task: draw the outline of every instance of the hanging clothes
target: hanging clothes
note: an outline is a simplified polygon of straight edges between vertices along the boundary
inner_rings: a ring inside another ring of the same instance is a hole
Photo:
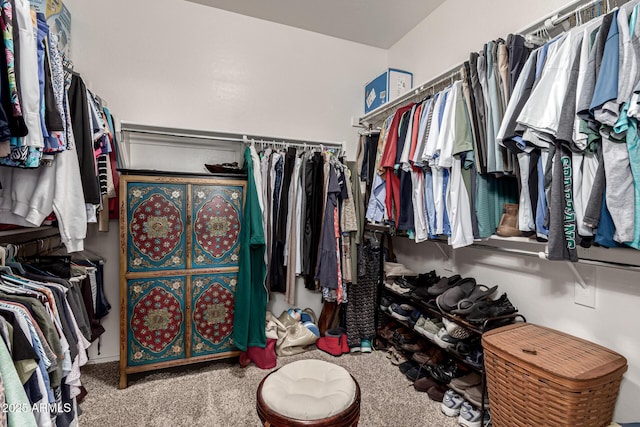
[[[244,155],[244,163],[247,174],[247,193],[245,201],[243,226],[241,230],[240,241],[241,253],[239,259],[238,282],[236,290],[233,332],[234,343],[240,350],[245,351],[249,346],[265,348],[266,343],[266,337],[264,324],[266,316],[266,307],[268,299],[267,289],[265,288],[266,268],[264,257],[266,246],[260,204],[258,194],[259,190],[254,174],[254,164],[252,151],[253,147],[246,147]]]

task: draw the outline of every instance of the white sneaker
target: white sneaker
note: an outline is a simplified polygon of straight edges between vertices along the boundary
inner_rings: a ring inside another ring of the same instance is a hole
[[[458,341],[458,339],[454,338],[448,334],[446,329],[443,326],[437,333],[433,339],[435,343],[439,346],[444,349],[448,349],[453,348]]]
[[[458,418],[458,423],[463,426],[468,427],[481,427],[484,425],[488,425],[491,419],[490,414],[488,409],[485,410],[484,417],[484,422],[483,422],[480,410],[479,410],[472,406],[469,402],[465,401],[460,408],[460,414]]]
[[[446,416],[453,417],[460,415],[460,409],[465,399],[453,390],[447,390],[444,395],[443,400],[441,404],[441,410]]]

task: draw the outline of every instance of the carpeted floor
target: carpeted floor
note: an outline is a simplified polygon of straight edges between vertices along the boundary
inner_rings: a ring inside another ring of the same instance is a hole
[[[258,384],[268,372],[251,365],[243,370],[237,363],[217,362],[189,367],[183,367],[129,377],[129,388],[118,390],[118,364],[114,363],[89,365],[82,368],[82,381],[89,393],[81,405],[82,413],[79,419],[81,427],[132,426],[175,427],[179,426],[236,427],[256,427],[260,425],[255,408],[255,394]],[[296,360],[310,358],[324,360],[343,366],[357,379],[361,388],[361,410],[360,427],[440,427],[457,426],[457,419],[444,416],[440,410],[440,404],[430,400],[426,394],[415,391],[412,385],[386,357],[384,352],[361,355],[345,355],[336,358],[321,351],[315,350],[295,356],[278,358],[278,367]]]

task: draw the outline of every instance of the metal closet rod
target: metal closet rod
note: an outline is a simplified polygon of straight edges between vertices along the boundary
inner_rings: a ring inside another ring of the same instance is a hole
[[[461,63],[436,77],[423,83],[416,88],[402,95],[389,103],[385,104],[366,114],[359,119],[361,125],[378,122],[381,118],[373,120],[387,111],[396,108],[404,103],[417,98],[447,80],[452,78],[459,73],[463,64]],[[537,31],[544,28],[549,29],[554,28],[571,17],[571,16],[597,4],[605,4],[608,0],[593,0],[589,1],[581,0],[577,0],[555,11],[539,21],[515,33],[518,34],[525,34]],[[630,0],[609,0],[610,4],[620,4],[628,2]]]
[[[548,254],[544,251],[530,251],[518,249],[500,247],[498,246],[485,245],[481,243],[475,243],[468,248],[476,248],[498,252],[532,257],[545,260],[548,260]],[[625,270],[640,271],[640,266],[631,264],[620,263],[609,261],[599,261],[590,259],[580,258],[577,263],[604,267],[621,269]],[[440,242],[444,244],[445,242]]]
[[[127,124],[123,124],[121,132],[125,133],[157,135],[173,137],[198,139],[227,142],[237,142],[244,143],[248,140],[253,140],[267,144],[284,144],[304,146],[319,146],[321,145],[333,148],[343,148],[343,143],[332,141],[309,141],[286,138],[279,138],[251,135],[229,134],[231,136],[219,136],[206,131],[198,132],[198,131],[164,128],[157,128]]]

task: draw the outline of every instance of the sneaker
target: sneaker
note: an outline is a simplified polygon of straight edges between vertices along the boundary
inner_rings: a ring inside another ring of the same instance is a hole
[[[403,295],[408,294],[413,290],[410,288],[406,288],[402,287],[396,283],[394,282],[385,282],[385,287],[389,290],[397,294]]]
[[[438,346],[446,350],[449,349],[454,348],[459,340],[455,338],[448,334],[446,328],[442,327],[435,336],[433,340]]]
[[[409,289],[409,291],[415,290],[416,286],[410,282],[407,278],[403,277],[399,277],[394,279],[394,284],[403,289]]]
[[[392,303],[391,310],[391,316],[397,319],[404,321],[408,321],[410,315],[415,309],[414,307],[408,304],[395,304],[395,307]]]
[[[417,366],[412,368],[405,373],[405,375],[410,381],[414,382],[421,378],[428,377],[429,373],[424,367],[420,366]]]
[[[442,384],[448,384],[454,378],[464,375],[466,372],[461,371],[461,370],[456,362],[452,360],[447,360],[449,361],[444,361],[440,364],[436,365],[425,365],[425,368],[431,376],[433,378],[437,381]]]
[[[372,347],[371,342],[372,341],[364,339],[366,340],[362,340],[360,346],[360,351],[363,353],[371,353],[372,351]]]
[[[410,323],[412,322],[414,326],[421,317],[422,317],[422,313],[418,309],[414,309],[410,314]]]
[[[482,407],[483,402],[484,400],[484,407],[485,409],[490,407],[489,399],[487,393],[483,397],[482,386],[477,384],[476,386],[470,387],[463,391],[463,395],[464,399],[469,402],[473,405],[478,408]]]
[[[489,319],[500,316],[516,313],[519,310],[511,304],[505,292],[499,299],[482,301],[474,305],[474,307],[471,312],[467,315],[466,319],[472,323],[481,324]]]
[[[413,278],[413,284],[417,287],[428,287],[436,283],[441,278],[437,275],[435,270],[426,273],[422,273],[418,275],[414,280]]]
[[[420,316],[419,319],[418,318],[413,326],[413,327],[416,332],[420,333],[419,328],[422,328],[426,320],[424,316]]]
[[[442,321],[445,328],[448,334],[453,337],[460,340],[466,339],[472,336],[472,332],[468,329],[461,326],[453,321],[443,317]]]
[[[443,400],[441,404],[441,410],[446,416],[453,417],[459,416],[461,407],[464,401],[464,398],[453,390],[448,390],[444,395]]]
[[[482,416],[481,411],[472,406],[470,403],[465,401],[462,405],[460,409],[460,414],[458,418],[458,423],[463,426],[468,427],[481,427],[488,424],[491,418],[488,410],[485,409],[484,420]]]
[[[352,353],[357,353],[361,352],[361,347],[358,345],[351,347],[350,348],[349,352]]]
[[[389,312],[389,307],[392,303],[393,301],[390,299],[386,297],[382,297],[380,303],[380,309],[384,312]]]
[[[477,369],[484,369],[484,356],[483,351],[481,346],[475,346],[465,358],[465,363]]]
[[[462,377],[452,379],[449,385],[450,388],[459,394],[465,393],[463,392],[471,387],[479,386],[482,382],[482,376],[476,372],[472,372]]]
[[[416,331],[429,339],[433,341],[435,337],[439,330],[443,327],[442,323],[432,319],[427,318],[421,327],[418,328],[414,327]]]

